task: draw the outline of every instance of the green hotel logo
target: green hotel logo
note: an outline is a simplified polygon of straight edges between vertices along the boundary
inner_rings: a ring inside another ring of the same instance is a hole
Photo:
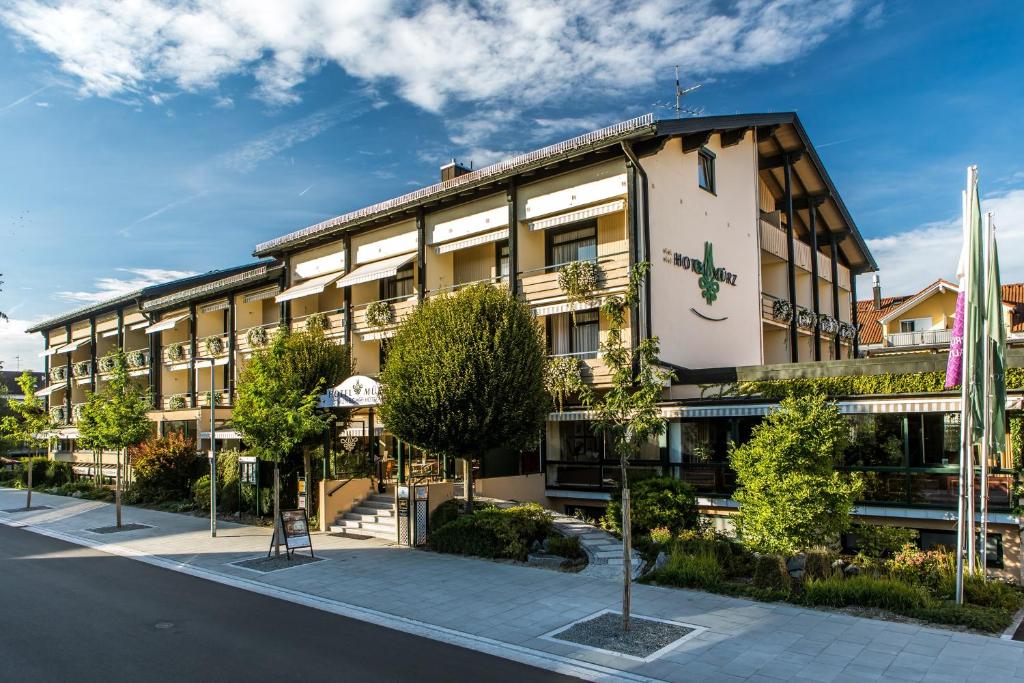
[[[713,245],[710,241],[706,241],[704,247],[704,254],[703,259],[692,258],[673,251],[667,248],[663,249],[663,261],[693,272],[700,275],[698,282],[702,296],[709,306],[717,300],[722,282],[736,287],[737,275],[728,271],[724,268],[716,267],[714,260]]]

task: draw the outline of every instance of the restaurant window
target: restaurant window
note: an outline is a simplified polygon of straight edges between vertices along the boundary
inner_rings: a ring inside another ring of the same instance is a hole
[[[850,441],[844,453],[844,464],[851,467],[904,467],[904,458],[905,446],[903,424],[903,416],[894,414],[864,414],[848,416],[850,428]]]
[[[911,467],[945,467],[954,466],[959,463],[960,439],[960,415],[956,413],[926,413],[916,417],[921,426],[921,446],[918,458],[912,449]]]
[[[510,247],[508,241],[505,241],[497,243],[496,254],[496,274],[498,278],[507,278],[510,273]]]
[[[732,436],[732,429],[731,420],[710,420],[682,421],[680,429],[681,433],[682,455],[683,462],[693,464],[724,463],[728,462],[728,446]]]
[[[601,459],[603,452],[601,438],[595,434],[589,422],[583,421],[559,422],[559,435],[560,443],[559,460],[565,462],[596,462]]]
[[[582,224],[577,224],[563,231],[550,233],[548,239],[547,267],[561,266],[576,261],[597,259],[597,225],[595,220]]]
[[[557,314],[548,317],[549,335],[549,354],[559,356],[573,356],[583,359],[596,358],[599,347],[599,313],[597,309],[583,311],[579,311],[574,314],[568,313]]]
[[[699,187],[713,194],[716,194],[715,169],[715,154],[706,148],[700,148],[698,155],[698,183]]]
[[[381,298],[385,300],[411,296],[414,292],[413,283],[413,266],[411,263],[398,270],[395,276],[381,281]]]

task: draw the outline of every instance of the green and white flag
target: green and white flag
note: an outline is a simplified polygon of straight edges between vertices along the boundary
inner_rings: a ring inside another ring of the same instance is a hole
[[[970,373],[965,373],[963,381],[968,384],[969,403],[973,422],[972,443],[978,443],[983,438],[984,422],[984,395],[986,386],[983,361],[986,341],[983,331],[985,296],[984,232],[981,213],[976,170],[971,176],[968,191],[968,260],[965,299],[965,324],[963,350],[966,366],[970,368]]]
[[[990,438],[993,453],[1004,453],[1006,443],[1005,422],[1006,387],[1005,378],[1006,335],[1003,317],[1002,295],[997,246],[994,233],[994,227],[990,225],[986,310],[988,326],[988,343],[992,343],[992,362],[991,366],[992,378],[992,426]]]

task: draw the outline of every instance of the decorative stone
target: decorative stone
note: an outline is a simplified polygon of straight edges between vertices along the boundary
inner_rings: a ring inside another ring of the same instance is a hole
[[[801,571],[805,568],[806,556],[802,554],[791,557],[787,560],[786,565],[788,570],[791,574],[795,571]]]
[[[653,566],[653,570],[658,570],[664,567],[668,562],[668,555],[662,551],[658,553]]]
[[[860,574],[860,568],[856,565],[851,564],[844,567],[843,571],[846,576],[855,576]]]
[[[793,570],[789,572],[791,577],[797,579],[802,579],[804,575],[804,570],[800,569],[798,570]]]

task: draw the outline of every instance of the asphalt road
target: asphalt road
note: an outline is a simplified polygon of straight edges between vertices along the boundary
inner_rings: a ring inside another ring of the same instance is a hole
[[[0,681],[247,681],[324,681],[569,681],[573,679],[528,666],[229,587],[24,531],[0,525]]]

